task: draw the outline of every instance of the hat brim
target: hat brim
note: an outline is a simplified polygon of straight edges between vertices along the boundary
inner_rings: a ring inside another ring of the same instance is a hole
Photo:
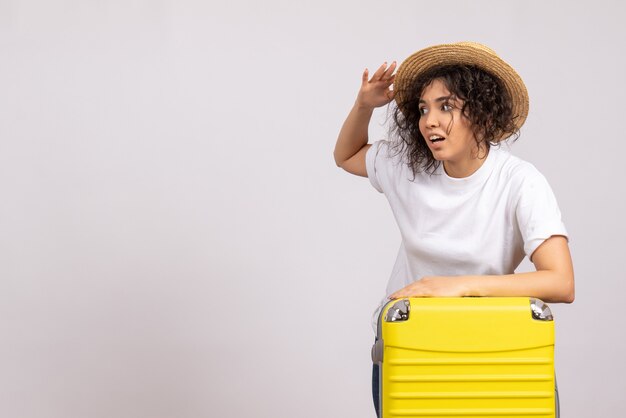
[[[499,79],[508,92],[512,100],[512,107],[515,127],[519,130],[527,118],[529,107],[529,99],[527,90],[523,81],[519,75],[512,67],[499,57],[489,48],[481,44],[470,42],[459,42],[461,43],[436,45],[421,50],[408,57],[399,67],[394,80],[395,99],[398,106],[402,112],[402,104],[408,99],[406,95],[413,81],[427,71],[435,67],[447,65],[468,65],[475,66],[493,75]]]

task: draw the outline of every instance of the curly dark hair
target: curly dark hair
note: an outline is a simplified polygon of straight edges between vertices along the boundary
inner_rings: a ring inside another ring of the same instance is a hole
[[[422,171],[432,174],[441,164],[435,159],[419,129],[419,121],[422,115],[419,101],[424,90],[435,80],[441,80],[452,95],[462,101],[461,115],[469,120],[479,150],[481,142],[489,146],[498,143],[504,138],[514,136],[514,141],[520,136],[514,122],[517,115],[513,114],[511,97],[498,78],[478,67],[463,65],[448,65],[435,67],[425,72],[411,83],[400,96],[409,99],[397,104],[392,113],[393,121],[390,127],[390,136],[395,138],[392,148],[397,154],[403,154],[406,163],[415,175]],[[447,130],[452,127],[453,119]]]

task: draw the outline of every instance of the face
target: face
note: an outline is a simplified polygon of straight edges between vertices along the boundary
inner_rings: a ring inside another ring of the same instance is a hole
[[[470,120],[461,114],[463,102],[453,97],[441,80],[437,79],[425,88],[420,99],[420,113],[419,128],[435,159],[444,163],[444,167],[450,175],[450,169],[456,168],[471,172],[475,171],[485,159],[477,159],[478,151]],[[462,177],[464,173],[459,173]]]

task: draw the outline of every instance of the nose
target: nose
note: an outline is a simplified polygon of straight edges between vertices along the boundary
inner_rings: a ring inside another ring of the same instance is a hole
[[[424,116],[425,118],[425,125],[428,127],[435,127],[439,126],[439,124],[438,120],[434,114],[435,112],[428,111]]]

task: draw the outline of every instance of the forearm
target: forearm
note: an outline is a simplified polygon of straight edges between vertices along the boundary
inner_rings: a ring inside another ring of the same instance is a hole
[[[562,236],[552,236],[539,246],[531,256],[532,261],[538,271],[533,272],[499,275],[430,276],[420,278],[389,296],[393,299],[404,297],[452,297],[475,296],[508,297],[524,296],[535,297],[547,302],[558,303],[569,303],[573,302],[575,295],[573,267],[566,238]]]
[[[368,127],[373,112],[373,108],[365,107],[355,103],[344,123],[340,131],[336,144],[334,152],[335,163],[339,166],[344,162],[352,157],[368,143]]]
[[[536,297],[546,302],[559,303],[571,303],[574,299],[574,285],[573,274],[546,270],[532,272],[512,274],[499,276],[495,275],[481,276],[457,276],[456,279],[460,281],[465,290],[463,296],[491,296],[498,297],[529,296]]]

